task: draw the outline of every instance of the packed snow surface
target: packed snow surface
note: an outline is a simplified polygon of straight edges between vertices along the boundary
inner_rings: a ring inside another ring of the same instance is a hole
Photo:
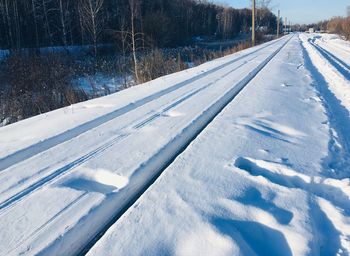
[[[0,128],[0,255],[69,255],[83,252],[88,247],[88,255],[350,255],[350,114],[349,54],[350,45],[333,35],[295,34],[207,63],[203,65],[101,98],[81,103]],[[138,200],[128,208],[133,199]]]

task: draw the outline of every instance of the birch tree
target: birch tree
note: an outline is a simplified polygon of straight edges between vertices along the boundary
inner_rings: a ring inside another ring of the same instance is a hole
[[[81,14],[82,19],[82,23],[86,31],[87,32],[88,32],[91,37],[94,47],[94,53],[96,57],[98,52],[97,50],[97,46],[99,37],[101,34],[103,30],[103,20],[102,16],[103,4],[104,0],[80,0],[79,10]]]
[[[62,41],[65,47],[66,46],[68,45],[68,31],[69,17],[70,19],[69,14],[70,0],[58,0],[58,6],[60,21],[62,36]]]
[[[137,43],[139,39],[139,37],[143,34],[136,31],[136,26],[137,18],[139,15],[139,4],[138,0],[129,0],[130,14],[131,30],[130,34],[132,47],[132,51],[134,66],[134,71],[137,84],[140,81],[139,76],[139,68],[137,56]]]

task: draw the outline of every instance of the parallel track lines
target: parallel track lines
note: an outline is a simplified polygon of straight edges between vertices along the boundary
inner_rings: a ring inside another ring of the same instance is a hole
[[[33,183],[26,188],[22,190],[14,195],[8,198],[0,203],[0,216],[5,211],[26,197],[38,190],[45,185],[50,184],[64,175],[75,168],[100,155],[114,145],[120,142],[130,136],[133,132],[124,132],[123,130],[127,131],[131,128],[135,130],[139,130],[140,129],[152,121],[162,116],[166,112],[177,106],[185,101],[189,100],[190,98],[213,85],[220,80],[223,79],[233,72],[240,68],[257,57],[255,56],[237,67],[231,70],[216,80],[212,81],[198,89],[197,89],[172,103],[157,113],[149,117],[130,127],[125,127],[120,130],[118,135],[97,148],[56,170],[49,175]]]
[[[149,173],[153,173],[153,176],[149,178],[147,182],[135,192],[125,204],[124,207],[120,208],[106,225],[99,230],[89,243],[78,252],[78,255],[85,255],[107,231],[113,224],[117,222],[120,217],[139,199],[175,159],[187,148],[189,144],[193,142],[202,132],[215,118],[249,83],[253,79],[261,72],[264,68],[285,46],[292,38],[291,36],[285,43],[274,52],[263,62],[255,69],[251,72],[237,84],[233,87],[220,99],[212,105],[186,129],[185,129],[183,133],[178,136],[178,141],[175,139],[166,147],[162,149],[159,154],[154,156],[144,164],[140,166],[140,170],[135,170],[135,177],[142,171],[143,173],[150,169]],[[167,159],[163,156],[170,153],[172,153]],[[159,166],[159,160],[163,161],[163,165]],[[137,179],[134,184],[138,184]],[[181,148],[176,146],[181,145]]]
[[[164,146],[159,152],[152,156],[136,170],[130,180],[131,182],[130,187],[120,193],[125,193],[124,197],[129,198],[116,208],[116,210],[109,218],[105,220],[105,224],[94,234],[87,235],[86,240],[75,253],[82,255],[89,251],[92,247],[115,222],[122,216],[157,179],[161,174],[215,118],[249,83],[283,48],[292,39],[292,36],[275,51],[271,54],[247,75],[234,85],[224,94],[186,127],[182,132]],[[56,170],[54,172],[32,184],[15,195],[0,203],[0,215],[13,207],[18,203],[27,198],[35,192],[48,185],[53,183],[64,175],[77,167],[101,154],[117,143],[123,140],[132,134],[127,128],[134,130],[140,129],[154,121],[168,111],[184,102],[189,100],[194,96],[210,87],[233,72],[237,70],[256,58],[256,56],[248,60],[214,80],[197,89],[191,91],[166,106],[162,106],[162,109],[133,125],[124,127],[117,136],[109,140],[99,147]],[[153,95],[146,97],[144,102],[139,102],[133,109],[137,108],[166,94],[174,91],[199,79],[207,76],[209,74],[201,74]],[[82,199],[86,197],[86,193],[79,196],[75,199],[63,210],[56,214],[25,238],[25,241],[39,233],[48,225],[54,221],[63,212],[72,207]],[[213,73],[256,53],[280,41],[275,42],[220,66],[207,72]],[[128,110],[123,113],[119,112],[113,118],[107,117],[104,122],[98,121],[88,129],[83,131],[75,132],[75,134],[80,134],[96,127],[104,123],[130,111]],[[52,147],[71,139],[75,137],[55,143]],[[40,149],[35,155],[45,151]],[[47,146],[46,150],[52,148]],[[125,127],[126,132],[122,132]]]
[[[109,113],[80,125],[72,129],[25,148],[5,157],[0,159],[0,172],[10,167],[47,150],[72,139],[90,130],[110,121],[131,111],[141,107],[150,102],[154,101],[167,94],[177,90],[187,85],[205,77],[226,67],[240,60],[256,53],[279,41],[275,41],[254,51],[230,61],[208,71],[171,86],[168,88],[160,91],[115,110]]]

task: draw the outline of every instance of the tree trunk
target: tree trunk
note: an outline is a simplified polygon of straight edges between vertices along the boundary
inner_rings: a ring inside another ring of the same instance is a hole
[[[36,8],[34,0],[31,1],[32,7],[33,19],[34,23],[35,33],[36,46],[38,49],[39,45],[39,35],[38,30],[37,17]]]
[[[45,19],[47,35],[49,39],[51,47],[52,45],[53,47],[53,41],[51,29],[48,17],[48,12],[46,4],[46,1],[44,0],[42,0],[42,4],[44,13],[44,19]]]
[[[139,80],[139,75],[138,64],[137,55],[136,36],[135,22],[136,14],[136,0],[130,0],[129,3],[130,3],[131,21],[131,33],[132,47],[132,51],[134,66],[134,70],[136,81],[136,83],[139,83],[140,79]]]
[[[67,34],[65,20],[65,14],[64,12],[62,0],[59,0],[60,15],[60,19],[62,31],[62,39],[64,46],[67,46]]]

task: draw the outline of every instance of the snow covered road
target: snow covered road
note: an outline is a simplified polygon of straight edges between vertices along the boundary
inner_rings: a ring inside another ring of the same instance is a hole
[[[347,60],[327,46],[327,41],[318,35],[295,35],[285,37],[245,51],[105,97],[29,119],[0,129],[0,255],[71,255],[88,252],[92,255],[158,254],[203,255],[347,255],[350,251],[350,196],[349,171],[350,128],[349,79],[343,71],[347,70]]]

